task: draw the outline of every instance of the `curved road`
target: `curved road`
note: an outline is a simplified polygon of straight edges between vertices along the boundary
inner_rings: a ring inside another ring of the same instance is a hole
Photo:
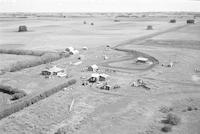
[[[186,25],[183,25],[175,27],[162,31],[151,34],[137,38],[128,40],[119,44],[115,45],[117,46],[112,47],[113,50],[120,51],[124,52],[129,53],[130,57],[125,57],[122,59],[118,59],[112,60],[102,63],[101,62],[101,66],[108,68],[116,69],[123,72],[129,72],[134,70],[143,71],[148,70],[152,68],[157,64],[159,64],[159,61],[155,58],[149,55],[135,50],[129,49],[123,49],[119,47],[121,47],[130,44],[134,43],[138,43],[140,42],[156,36],[162,34],[178,30],[187,26],[188,26],[188,24],[184,24]],[[154,63],[145,68],[135,68],[121,67],[113,66],[109,64],[114,63],[125,61],[127,61],[136,58],[140,56],[145,57],[149,59],[149,60],[153,62]]]

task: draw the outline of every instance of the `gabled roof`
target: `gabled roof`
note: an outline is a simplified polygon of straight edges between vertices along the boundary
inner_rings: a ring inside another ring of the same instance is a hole
[[[98,66],[96,64],[92,64],[94,65],[89,66],[95,69],[98,69]]]
[[[51,72],[58,72],[65,71],[61,68],[59,68],[56,66],[53,67],[48,70]]]

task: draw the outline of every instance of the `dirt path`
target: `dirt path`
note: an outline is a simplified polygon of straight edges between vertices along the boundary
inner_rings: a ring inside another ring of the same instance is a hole
[[[135,50],[129,49],[124,49],[120,47],[122,47],[129,44],[136,43],[134,44],[139,43],[148,39],[156,36],[162,34],[178,30],[187,26],[189,26],[187,24],[173,28],[167,29],[168,30],[158,32],[144,36],[138,38],[132,39],[129,40],[121,43],[111,48],[113,49],[113,50],[125,52],[129,54],[130,56],[131,57],[126,57],[123,59],[117,59],[102,63],[101,66],[109,68],[117,69],[118,71],[132,73],[130,72],[134,70],[139,71],[144,71],[148,70],[152,68],[157,64],[160,62],[155,58],[145,53],[140,52]],[[153,64],[150,64],[148,67],[144,68],[135,68],[131,69],[126,67],[118,67],[110,65],[112,63],[116,63],[133,59],[135,59],[140,56],[145,57],[149,59]]]

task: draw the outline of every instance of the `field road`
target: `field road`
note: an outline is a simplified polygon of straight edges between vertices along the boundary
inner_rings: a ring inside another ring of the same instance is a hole
[[[131,71],[143,71],[148,70],[152,68],[157,64],[160,62],[155,58],[147,54],[137,51],[130,49],[124,49],[122,48],[123,46],[135,43],[139,43],[153,37],[166,33],[178,30],[187,26],[189,25],[187,24],[186,24],[179,26],[175,27],[162,31],[151,34],[137,38],[131,39],[120,43],[113,47],[112,48],[113,50],[120,51],[124,52],[129,53],[130,57],[127,57],[123,59],[116,59],[102,63],[101,66],[108,68],[117,69],[118,71],[131,73]],[[154,63],[150,65],[146,68],[133,68],[119,67],[113,66],[109,64],[114,63],[125,61],[127,61],[131,59],[134,59],[140,56],[145,57],[146,57],[151,61]]]

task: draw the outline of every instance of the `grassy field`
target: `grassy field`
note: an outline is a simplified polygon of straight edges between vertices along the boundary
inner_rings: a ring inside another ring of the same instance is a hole
[[[24,61],[33,60],[39,58],[35,56],[20,55],[5,54],[0,54],[0,62],[1,60],[0,65],[0,70],[5,69],[3,68],[7,68],[13,64],[14,64],[19,61],[22,61],[20,62]]]

